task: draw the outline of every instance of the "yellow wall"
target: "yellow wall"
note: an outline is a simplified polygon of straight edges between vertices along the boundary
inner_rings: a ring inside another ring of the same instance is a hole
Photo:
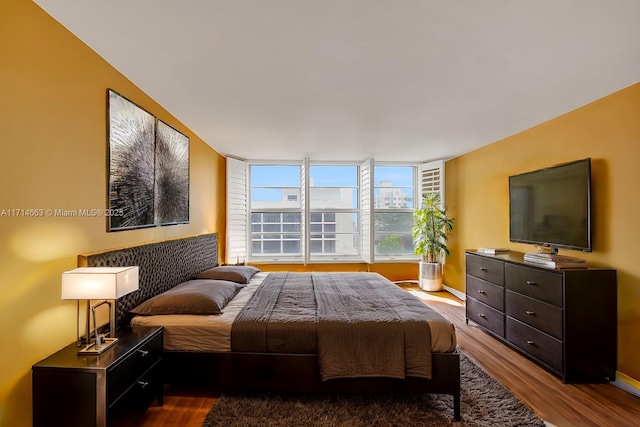
[[[588,157],[592,158],[592,173],[594,228],[594,249],[592,253],[560,251],[568,255],[583,258],[589,262],[615,268],[618,273],[618,371],[636,379],[640,378],[640,268],[639,256],[640,214],[640,82],[557,118],[452,160],[446,163],[446,205],[449,212],[456,220],[456,227],[450,239],[451,256],[445,270],[445,282],[460,291],[464,291],[464,249],[481,247],[505,247],[525,252],[534,250],[532,245],[509,243],[508,210],[508,176],[552,165]],[[597,346],[598,338],[593,336],[593,343]]]
[[[60,299],[62,271],[75,268],[77,254],[149,241],[213,231],[221,232],[220,241],[224,242],[225,209],[224,201],[225,160],[182,124],[32,2],[28,0],[0,0],[0,210],[37,208],[50,209],[105,208],[107,186],[107,137],[106,110],[107,88],[112,88],[189,136],[191,145],[190,224],[107,234],[105,218],[85,218],[0,216],[0,426],[31,426],[31,365],[73,341],[76,333],[76,303]]]

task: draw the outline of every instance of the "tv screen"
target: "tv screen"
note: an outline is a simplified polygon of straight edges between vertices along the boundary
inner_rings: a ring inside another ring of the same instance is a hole
[[[554,248],[564,248],[582,251],[592,251],[591,210],[591,158],[577,161],[509,177],[510,229],[510,241],[514,242],[534,244]]]

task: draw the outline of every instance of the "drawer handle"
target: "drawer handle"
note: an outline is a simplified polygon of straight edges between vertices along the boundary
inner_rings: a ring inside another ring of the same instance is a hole
[[[487,317],[483,314],[478,314],[478,316],[482,318],[486,318]]]
[[[535,312],[533,311],[527,310],[526,313],[528,315],[535,315]]]
[[[536,282],[534,281],[527,281],[525,282],[529,285],[536,285]]]
[[[529,345],[534,345],[534,341],[532,340],[528,340],[525,342]]]
[[[487,293],[486,292],[482,290],[478,290],[478,293],[483,294],[483,295]]]
[[[141,357],[144,357],[148,355],[149,353],[149,351],[143,350],[137,350],[141,355]]]
[[[480,270],[483,271],[487,271],[487,268],[481,267]]]
[[[149,384],[149,382],[142,381],[138,381],[138,384],[142,387],[140,388],[145,389]]]

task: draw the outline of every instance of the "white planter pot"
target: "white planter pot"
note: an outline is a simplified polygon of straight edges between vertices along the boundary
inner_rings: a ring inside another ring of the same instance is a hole
[[[435,292],[443,290],[443,265],[440,263],[429,263],[424,261],[420,261],[419,268],[419,285],[422,290],[430,292]]]

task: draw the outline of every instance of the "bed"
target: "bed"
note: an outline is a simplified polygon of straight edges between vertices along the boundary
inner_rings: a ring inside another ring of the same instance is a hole
[[[116,307],[118,325],[159,325],[165,328],[163,370],[165,383],[203,384],[220,391],[239,390],[263,390],[283,392],[327,392],[336,393],[403,392],[448,394],[452,396],[454,417],[460,420],[460,373],[453,326],[422,302],[375,273],[325,273],[257,272],[224,306],[220,314],[203,315],[183,314],[140,315],[133,312],[155,300],[159,295],[174,292],[200,274],[218,266],[217,233],[209,233],[78,256],[78,266],[114,266],[137,265],[141,268],[139,290],[118,300]],[[374,308],[345,311],[345,298],[358,304],[372,304]],[[383,316],[384,331],[376,317]],[[335,296],[335,290],[347,295]],[[284,305],[287,300],[295,306]]]

